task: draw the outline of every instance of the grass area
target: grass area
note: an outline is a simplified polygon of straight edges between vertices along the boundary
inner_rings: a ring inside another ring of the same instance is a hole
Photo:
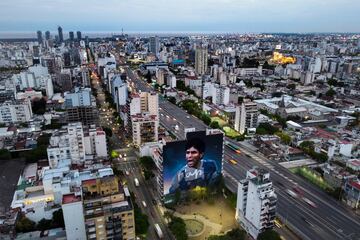
[[[223,129],[225,133],[226,136],[233,138],[240,136],[240,134],[238,132],[231,128],[227,126],[226,126],[224,127],[223,128]]]
[[[188,234],[191,235],[197,234],[201,232],[203,230],[204,226],[205,225],[201,222],[197,220],[191,219],[186,219],[188,220],[184,220],[184,221],[186,225],[186,229]]]
[[[332,187],[324,181],[324,179],[315,172],[310,169],[306,167],[300,167],[302,168],[297,168],[291,169],[291,171],[303,177],[310,182],[315,185],[325,190],[330,189],[332,189]]]
[[[211,121],[214,122],[214,121],[218,122],[219,126],[222,127],[226,126],[227,124],[228,123],[219,117],[211,117]]]
[[[119,157],[119,154],[114,150],[111,151],[111,156],[112,158],[116,158]]]

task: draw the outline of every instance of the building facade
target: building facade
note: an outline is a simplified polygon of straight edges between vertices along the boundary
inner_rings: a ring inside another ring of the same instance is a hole
[[[255,240],[259,234],[267,229],[273,228],[274,224],[276,208],[277,197],[271,181],[270,180],[270,173],[262,169],[253,168],[247,172],[246,179],[242,180],[238,183],[237,204],[235,217],[245,231],[246,230]]]

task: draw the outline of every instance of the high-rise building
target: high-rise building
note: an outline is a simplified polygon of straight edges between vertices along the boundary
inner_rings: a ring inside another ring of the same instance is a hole
[[[77,39],[78,41],[82,40],[82,36],[81,31],[77,31]]]
[[[132,115],[131,118],[132,128],[132,132],[133,144],[137,146],[139,146],[145,143],[152,142],[157,142],[158,140],[158,135],[159,121],[156,115],[150,115],[146,113],[142,113],[140,114]]]
[[[126,105],[128,94],[127,82],[123,81],[120,75],[121,74],[118,74],[111,78],[110,83],[111,86],[110,87],[111,93],[112,95],[118,111],[120,110],[120,107]]]
[[[46,40],[50,40],[51,34],[50,36],[50,31],[46,31],[45,34],[45,38]]]
[[[206,74],[208,65],[208,51],[206,47],[197,47],[195,51],[195,71],[198,75],[202,75]]]
[[[83,208],[84,210],[83,214],[85,221],[86,235],[84,235],[82,239],[87,239],[91,240],[100,239],[122,239],[126,240],[135,239],[135,230],[134,213],[129,191],[122,186],[116,176],[112,175],[108,176],[104,176],[99,178],[82,181]]]
[[[128,126],[128,130],[132,135],[134,144],[140,145],[146,142],[152,142],[158,140],[158,127],[159,123],[158,114],[158,94],[156,93],[140,92],[142,93],[133,94],[131,95],[126,107],[128,111],[126,116],[124,116],[124,124]]]
[[[150,47],[149,45],[150,52],[156,55],[157,57],[159,54],[160,48],[159,37],[155,36],[154,37],[150,37],[149,41]]]
[[[75,32],[71,31],[69,33],[69,39],[70,41],[74,41],[74,33]]]
[[[257,108],[257,104],[254,102],[247,101],[249,102],[244,102],[240,105],[236,107],[235,120],[235,127],[234,125],[235,130],[239,132],[240,134],[244,134],[246,130],[247,129],[251,128],[255,128],[257,127],[258,119],[259,112]]]
[[[60,43],[64,41],[63,35],[63,31],[60,25],[58,28],[58,40]]]
[[[43,44],[43,40],[42,33],[39,29],[39,31],[37,31],[37,39],[39,44]]]
[[[246,179],[241,180],[238,184],[236,212],[235,218],[239,222],[243,229],[247,231],[255,240],[259,234],[267,229],[273,228],[274,224],[277,200],[277,196],[270,180],[270,173],[263,169],[253,168],[247,172]]]

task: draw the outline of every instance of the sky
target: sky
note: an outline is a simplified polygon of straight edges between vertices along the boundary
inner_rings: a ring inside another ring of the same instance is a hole
[[[120,32],[123,27],[125,32],[198,32],[250,33],[271,32],[290,32],[294,33],[313,32],[360,32],[360,0],[101,0],[0,0],[0,32],[34,32],[38,30],[55,32],[59,24],[67,32],[80,30],[86,32]]]

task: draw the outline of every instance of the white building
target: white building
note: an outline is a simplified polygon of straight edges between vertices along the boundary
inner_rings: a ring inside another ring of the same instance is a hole
[[[259,234],[267,229],[271,229],[274,225],[277,198],[271,181],[270,180],[270,173],[262,169],[257,169],[255,168],[248,171],[247,174],[246,179],[242,180],[238,183],[237,204],[235,217],[245,231],[246,230],[255,240]]]
[[[171,88],[176,88],[177,82],[176,76],[172,73],[170,73],[167,75],[166,84],[166,85],[170,87]]]
[[[23,99],[25,100],[17,101],[7,101],[1,104],[0,107],[0,123],[16,123],[27,122],[32,118],[33,112],[32,114],[31,104],[29,99]]]
[[[55,168],[65,166],[67,166],[70,159],[70,163],[80,165],[85,161],[85,156],[84,133],[83,128],[81,123],[72,123],[53,133],[50,139],[48,148],[47,149],[48,159],[50,168]]]
[[[44,67],[40,65],[34,65],[36,66],[32,66],[26,71],[24,71],[18,74],[13,75],[12,79],[14,83],[18,86],[20,90],[29,89],[27,88],[40,89],[38,90],[43,89],[46,91],[46,95],[50,98],[52,97],[54,93],[52,80],[47,67]]]
[[[236,131],[237,131],[241,134],[245,133],[246,129],[255,128],[256,128],[258,124],[258,120],[259,112],[257,108],[257,104],[254,102],[243,102],[242,104],[236,107],[235,118],[235,123],[234,127]]]
[[[83,205],[82,201],[81,196],[76,196],[76,195],[72,193],[63,196],[62,207],[64,219],[66,233],[67,239],[76,240],[82,240],[87,237],[86,236],[85,223]]]
[[[89,155],[93,155],[96,157],[108,157],[108,152],[106,140],[106,135],[102,128],[90,128],[84,132],[84,138],[85,154]]]
[[[154,115],[158,116],[159,115],[158,110],[158,94],[156,93],[141,92],[141,93],[132,94],[131,98],[130,109],[130,115],[134,115],[142,113],[149,113],[149,115]]]
[[[113,97],[115,103],[117,107],[118,112],[120,107],[126,105],[126,103],[128,96],[128,92],[127,83],[120,78],[122,77],[118,74],[116,74],[110,81],[110,85],[111,93]]]
[[[66,92],[65,95],[65,106],[68,107],[74,107],[87,106],[91,106],[92,102],[91,88],[75,88],[75,91],[73,92]]]

